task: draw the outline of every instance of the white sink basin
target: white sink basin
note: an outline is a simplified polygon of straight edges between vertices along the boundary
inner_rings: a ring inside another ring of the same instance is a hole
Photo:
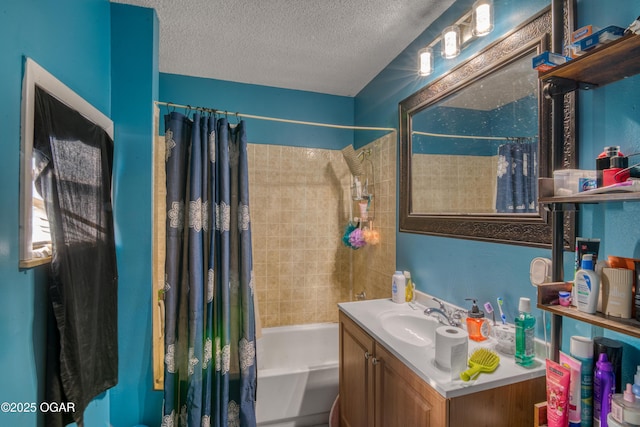
[[[421,312],[414,314],[390,311],[381,313],[378,317],[384,330],[391,335],[396,338],[414,346],[425,347],[432,344],[435,336],[435,331],[439,324],[434,318],[427,317]]]

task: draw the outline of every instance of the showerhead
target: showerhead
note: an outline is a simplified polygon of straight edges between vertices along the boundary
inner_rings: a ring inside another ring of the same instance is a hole
[[[356,153],[351,144],[342,149],[342,153],[345,160],[352,175],[357,176],[364,174],[364,170],[361,162],[359,161]]]

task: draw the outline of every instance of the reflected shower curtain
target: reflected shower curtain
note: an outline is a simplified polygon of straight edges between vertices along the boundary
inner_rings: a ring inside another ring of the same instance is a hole
[[[537,144],[530,142],[513,142],[498,146],[498,155],[496,209],[497,213],[537,213]]]
[[[167,190],[166,258],[165,265],[165,370],[163,426],[255,426],[256,370],[256,355],[251,236],[249,211],[247,145],[244,120],[233,128],[225,118],[217,119],[195,113],[192,121],[182,113],[173,112],[165,117],[165,127]]]

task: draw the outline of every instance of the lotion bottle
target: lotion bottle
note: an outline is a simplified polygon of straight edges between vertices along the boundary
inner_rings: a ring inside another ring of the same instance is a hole
[[[531,303],[529,298],[521,297],[519,301],[519,314],[515,319],[515,336],[516,340],[515,355],[515,360],[517,364],[524,366],[529,366],[533,363],[535,356],[534,340],[535,324],[535,317],[531,315]]]
[[[574,282],[577,293],[577,306],[580,311],[587,313],[593,314],[596,312],[600,286],[600,278],[594,270],[593,259],[593,254],[584,254],[582,258],[581,268],[576,272]]]

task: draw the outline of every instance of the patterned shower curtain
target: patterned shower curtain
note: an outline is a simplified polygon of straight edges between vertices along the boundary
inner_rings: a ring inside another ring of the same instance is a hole
[[[192,120],[177,111],[165,116],[167,203],[165,282],[165,373],[163,417],[162,426],[179,426],[200,427],[255,426],[256,372],[256,353],[251,236],[249,209],[247,145],[244,121],[232,127],[225,118],[216,118],[195,113]]]
[[[537,213],[537,143],[517,141],[498,146],[498,158],[496,198],[496,212],[501,213]]]

